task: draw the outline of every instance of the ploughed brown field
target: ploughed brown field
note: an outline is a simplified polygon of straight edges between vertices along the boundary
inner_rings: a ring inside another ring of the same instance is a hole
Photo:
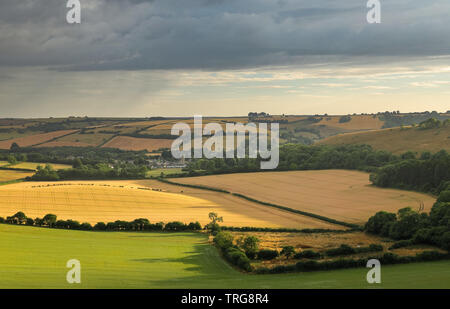
[[[148,218],[152,223],[160,222],[179,221],[187,223],[198,221],[203,225],[209,223],[208,214],[213,211],[224,217],[223,226],[285,227],[301,229],[308,228],[344,229],[343,227],[307,217],[253,203],[228,194],[188,188],[162,183],[156,180],[122,180],[120,181],[75,181],[53,182],[25,182],[0,187],[0,216],[10,216],[19,211],[23,211],[30,218],[42,217],[49,213],[57,215],[59,219],[70,219],[93,224],[100,222],[109,222],[117,220],[132,220],[138,218]]]
[[[369,217],[382,210],[396,212],[401,208],[410,206],[414,209],[418,209],[422,201],[425,207],[424,211],[428,213],[436,199],[432,196],[410,191],[379,188],[371,185],[368,173],[356,171],[338,170],[323,170],[319,171],[298,171],[245,173],[171,179],[171,181],[181,183],[208,186],[227,190],[231,192],[239,193],[258,200],[313,213],[342,221],[361,224],[367,221]]]

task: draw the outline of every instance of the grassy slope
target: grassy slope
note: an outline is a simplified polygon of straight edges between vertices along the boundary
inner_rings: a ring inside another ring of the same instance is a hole
[[[396,288],[450,288],[450,261],[392,266],[382,267],[382,284],[375,286],[367,284],[365,278],[368,269],[353,269],[336,271],[273,275],[249,275],[240,273],[233,269],[220,258],[215,248],[206,243],[205,235],[182,233],[177,234],[155,233],[109,233],[53,230],[18,226],[0,225],[0,288],[230,288],[369,288],[373,287]],[[65,280],[67,269],[64,264],[73,257],[81,261],[82,281],[81,285],[69,285]]]
[[[418,152],[427,151],[436,152],[442,149],[450,150],[450,125],[442,128],[422,130],[417,128],[399,128],[385,129],[366,132],[350,133],[342,134],[330,137],[319,142],[319,144],[341,145],[342,144],[367,144],[371,145],[376,149],[383,150],[387,150],[397,154],[410,150]]]

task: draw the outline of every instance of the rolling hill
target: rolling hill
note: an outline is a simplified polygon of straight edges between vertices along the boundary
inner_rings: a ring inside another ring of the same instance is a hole
[[[336,145],[355,144],[367,144],[378,150],[386,150],[396,154],[400,154],[410,150],[419,153],[426,151],[436,152],[442,149],[450,151],[450,125],[438,128],[424,129],[417,127],[392,128],[362,132],[347,133],[341,134],[327,138],[318,142],[318,144]]]

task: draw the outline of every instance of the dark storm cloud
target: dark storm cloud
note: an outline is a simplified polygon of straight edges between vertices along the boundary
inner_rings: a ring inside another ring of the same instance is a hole
[[[345,59],[354,56],[413,56],[450,55],[450,3],[446,0],[423,1],[417,0],[382,1],[382,23],[377,25],[366,24],[366,0],[333,1],[319,0],[146,0],[82,0],[82,25],[68,25],[65,20],[67,9],[65,0],[1,0],[0,5],[0,66],[52,66],[60,70],[107,70],[176,69],[230,69],[234,68],[305,64],[315,61],[317,54]]]

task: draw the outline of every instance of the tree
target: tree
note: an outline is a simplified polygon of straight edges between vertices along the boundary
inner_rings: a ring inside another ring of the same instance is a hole
[[[54,227],[52,226],[56,223],[57,219],[57,216],[53,214],[48,214],[44,216],[43,221],[44,224],[49,226],[50,227]]]
[[[15,156],[11,155],[10,154],[7,158],[8,162],[10,165],[14,165],[17,164],[17,160]]]
[[[238,246],[240,246],[244,251],[248,258],[253,259],[255,258],[258,252],[260,240],[257,237],[253,236],[248,236],[246,237],[241,237],[238,241]]]
[[[79,168],[83,166],[83,164],[80,158],[76,158],[73,162],[73,163],[72,167],[75,168]]]
[[[219,217],[217,213],[213,212],[209,212],[208,216],[211,221],[206,227],[209,230],[214,234],[216,234],[219,230],[220,232],[220,227],[218,223],[219,222],[223,222],[223,217]]]
[[[281,251],[280,254],[286,256],[286,258],[288,258],[294,255],[295,254],[295,250],[293,246],[284,246]]]
[[[234,239],[233,235],[227,232],[225,232],[221,231],[223,232],[218,232],[216,236],[214,238],[214,242],[218,247],[222,249],[226,249],[232,247],[233,245],[233,239]]]
[[[16,152],[20,150],[20,146],[15,142],[13,142],[10,147],[10,151],[12,152]]]
[[[20,211],[18,212],[11,217],[18,219],[17,220],[18,224],[22,224],[26,222],[27,217],[26,216],[23,212]]]

